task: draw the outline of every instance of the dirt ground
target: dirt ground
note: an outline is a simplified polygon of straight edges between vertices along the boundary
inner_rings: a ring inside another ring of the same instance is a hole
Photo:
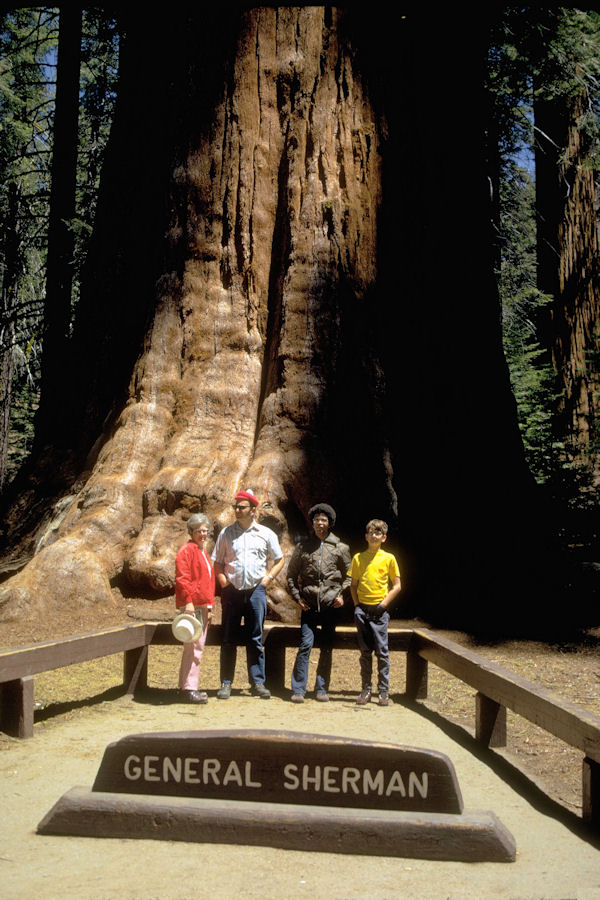
[[[248,696],[243,653],[239,654],[233,698],[225,703],[215,699],[218,681],[218,647],[208,647],[203,662],[201,687],[210,692],[208,706],[196,707],[179,703],[173,690],[181,652],[179,647],[157,647],[150,650],[148,691],[136,698],[124,696],[118,687],[122,674],[122,654],[35,676],[36,721],[34,739],[23,742],[0,734],[0,781],[3,801],[0,822],[0,896],[9,900],[157,900],[256,897],[278,900],[294,897],[430,900],[475,898],[525,900],[592,900],[600,896],[600,843],[577,825],[581,786],[581,755],[517,717],[509,717],[509,747],[498,755],[507,759],[506,772],[479,757],[469,739],[474,717],[473,692],[431,665],[426,716],[403,704],[404,670],[402,655],[393,655],[391,679],[392,706],[359,708],[354,702],[359,685],[357,651],[335,652],[330,704],[312,701],[294,708],[285,697],[264,701]],[[106,745],[124,735],[154,731],[184,731],[207,727],[284,729],[430,747],[448,755],[454,763],[467,810],[492,809],[517,841],[516,863],[454,863],[387,857],[371,857],[281,849],[215,843],[210,845],[160,841],[44,836],[36,834],[36,825],[64,793],[77,785],[90,788]],[[600,648],[597,634],[591,632],[575,645],[551,645],[515,641],[479,646],[467,635],[444,631],[445,635],[599,713]],[[17,646],[136,620],[171,618],[170,604],[148,608],[138,604],[128,612],[120,607],[36,623],[34,629],[22,623],[0,623],[0,646]],[[513,765],[526,773],[525,785],[513,777]],[[439,713],[461,727],[445,727]],[[546,800],[536,783],[563,808]],[[287,653],[288,682],[294,653]],[[402,627],[423,623],[396,621]],[[316,665],[316,651],[311,657],[311,673]]]
[[[206,706],[196,707],[179,703],[172,689],[180,654],[179,647],[157,647],[150,650],[150,688],[134,698],[121,694],[115,685],[121,678],[122,656],[84,664],[36,678],[38,713],[33,740],[21,741],[0,735],[0,784],[2,788],[2,814],[0,818],[0,895],[3,900],[193,900],[200,898],[283,900],[307,897],[313,900],[391,900],[483,900],[568,900],[596,900],[600,895],[600,843],[532,787],[518,782],[509,766],[504,770],[477,751],[468,735],[462,743],[433,710],[424,715],[402,701],[401,656],[394,665],[392,706],[356,707],[356,652],[346,651],[336,654],[331,702],[323,705],[312,698],[297,708],[282,696],[266,701],[248,696],[242,658],[231,700],[222,703],[213,697],[218,684],[218,647],[207,648],[203,680],[211,698]],[[36,826],[62,795],[77,785],[89,790],[107,744],[126,735],[158,731],[189,731],[206,729],[272,729],[396,743],[435,749],[452,759],[467,811],[492,810],[517,842],[517,861],[509,863],[442,862],[389,856],[346,855],[322,845],[309,851],[220,843],[217,829],[212,844],[137,839],[132,823],[132,839],[39,835]],[[433,682],[431,704],[450,702],[456,715],[460,700],[449,702],[448,684]]]
[[[576,640],[551,643],[517,640],[483,643],[462,632],[443,631],[439,633],[569,700],[580,704],[600,716],[600,626],[581,633]],[[583,754],[508,710],[508,746],[502,753],[558,803],[577,815],[581,813],[581,767]],[[57,714],[67,718],[84,705],[110,691],[120,682],[122,658],[118,655],[36,676],[35,686],[36,721],[47,721]],[[150,604],[138,600],[108,608],[90,608],[75,616],[70,613],[37,621],[33,630],[29,623],[0,622],[0,647],[16,646],[141,620],[171,619],[173,606],[166,600]],[[430,666],[428,698],[425,705],[473,735],[474,731],[474,690],[434,666]],[[175,687],[179,648],[159,648],[150,655],[149,686],[162,690]],[[357,654],[347,651],[334,653],[333,690],[351,694],[359,689]],[[201,687],[209,692],[218,690],[218,648],[208,647],[204,655]],[[391,695],[404,692],[404,665],[391,666]],[[428,627],[426,623],[409,620],[392,620],[392,627]],[[242,686],[246,684],[242,653],[237,682]],[[316,665],[316,653],[311,656],[311,667]],[[288,653],[288,670],[293,655]]]

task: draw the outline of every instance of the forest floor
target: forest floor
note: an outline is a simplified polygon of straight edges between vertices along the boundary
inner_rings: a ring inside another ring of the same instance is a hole
[[[500,640],[482,642],[463,632],[436,630],[442,635],[566,699],[579,704],[600,716],[600,626],[582,632],[567,641]],[[581,771],[583,754],[508,710],[508,746],[499,752],[555,801],[576,815],[581,814]],[[121,654],[38,675],[35,681],[36,722],[58,715],[68,717],[95,698],[114,690],[121,678]],[[33,631],[30,623],[0,622],[0,647],[18,646],[145,619],[170,620],[172,608],[168,601],[151,604],[140,602],[136,605],[86,610],[79,614],[68,613],[37,621]],[[423,705],[473,735],[474,731],[474,690],[435,666],[430,666],[428,698]],[[149,688],[174,689],[180,652],[178,647],[161,647],[150,654]],[[359,691],[358,654],[351,651],[339,651],[334,654],[332,691],[348,694]],[[202,667],[201,688],[214,693],[219,687],[217,647],[207,647]],[[396,701],[401,701],[404,688],[404,664],[396,664],[392,655],[391,694]],[[391,627],[429,627],[422,621],[394,619]],[[242,665],[244,653],[238,655],[239,674],[235,677],[241,688],[246,682]],[[311,655],[311,674],[318,658],[316,652]],[[293,663],[293,653],[287,653],[288,671]]]
[[[309,702],[294,708],[283,695],[268,702],[248,697],[244,653],[239,653],[233,696],[227,703],[217,701],[219,646],[207,646],[201,672],[201,687],[209,691],[209,705],[196,707],[181,703],[174,689],[181,652],[180,646],[156,646],[149,651],[148,689],[133,697],[122,694],[122,653],[35,676],[36,725],[33,740],[21,741],[0,733],[0,774],[3,808],[0,820],[0,894],[8,900],[29,900],[33,896],[59,900],[188,900],[192,897],[277,899],[310,897],[328,900],[388,900],[392,897],[414,900],[464,900],[470,898],[529,900],[592,900],[600,895],[600,841],[580,824],[581,754],[509,712],[507,749],[483,753],[473,739],[474,692],[431,665],[428,700],[414,704],[404,701],[404,655],[392,653],[391,689],[393,704],[387,708],[355,706],[359,683],[357,650],[335,652],[330,703]],[[233,727],[314,733],[434,748],[454,763],[466,810],[492,810],[516,840],[517,858],[512,864],[443,862],[411,858],[346,854],[320,844],[320,852],[224,843],[200,843],[133,839],[38,835],[35,827],[59,799],[74,786],[91,786],[107,744],[128,734],[208,728],[219,730]],[[595,629],[566,644],[514,641],[480,644],[464,633],[440,632],[499,664],[599,714],[600,636]],[[18,646],[145,619],[170,620],[173,608],[140,603],[129,615],[123,606],[37,621],[34,627],[23,622],[0,623],[0,646]],[[425,623],[395,620],[393,626],[416,627]],[[294,654],[286,654],[288,684]],[[319,655],[311,654],[311,679]]]

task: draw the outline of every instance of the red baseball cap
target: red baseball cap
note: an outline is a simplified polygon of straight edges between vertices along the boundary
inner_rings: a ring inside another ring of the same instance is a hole
[[[251,503],[252,506],[256,507],[259,505],[259,501],[251,490],[241,490],[235,495],[235,500],[246,500]]]

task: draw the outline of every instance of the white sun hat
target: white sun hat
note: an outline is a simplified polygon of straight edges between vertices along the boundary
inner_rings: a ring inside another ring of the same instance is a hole
[[[172,623],[172,631],[177,640],[184,642],[192,642],[198,640],[202,633],[203,623],[192,615],[183,613],[177,616]]]

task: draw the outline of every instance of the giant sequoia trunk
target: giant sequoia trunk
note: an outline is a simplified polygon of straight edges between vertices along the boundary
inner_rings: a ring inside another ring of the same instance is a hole
[[[536,190],[538,245],[538,287],[554,297],[544,337],[551,352],[560,392],[560,432],[567,434],[576,461],[590,466],[598,480],[597,451],[597,419],[599,411],[600,295],[600,260],[598,243],[594,172],[587,160],[589,146],[581,126],[587,100],[584,91],[574,97],[535,101],[535,118],[537,129],[536,156]]]
[[[474,36],[454,14],[423,23],[413,14],[402,20],[397,32],[327,6],[180,13],[161,23],[130,21],[123,56],[118,108],[71,358],[72,395],[55,406],[55,441],[42,449],[8,515],[13,567],[36,550],[26,567],[4,583],[0,602],[4,617],[53,605],[103,602],[115,595],[161,596],[173,591],[174,558],[189,511],[205,510],[219,527],[230,520],[229,505],[236,488],[252,487],[261,499],[260,517],[280,532],[286,554],[306,525],[306,510],[320,499],[337,507],[341,533],[359,550],[367,517],[388,518],[413,610],[462,624],[476,624],[482,599],[515,597],[527,552],[521,537],[530,527],[531,482],[524,463],[500,340],[499,312],[492,274],[482,147],[483,127],[474,115],[483,83],[485,29]],[[273,616],[292,615],[285,590],[275,587],[269,600]]]

